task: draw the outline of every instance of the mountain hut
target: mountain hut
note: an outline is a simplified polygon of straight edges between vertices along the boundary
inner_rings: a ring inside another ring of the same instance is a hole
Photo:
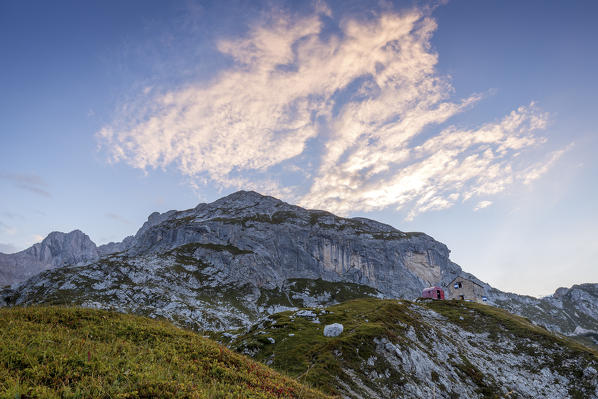
[[[448,286],[447,299],[453,299],[471,301],[482,303],[486,302],[486,299],[484,287],[473,281],[463,277],[456,277]]]
[[[442,300],[445,299],[445,295],[444,291],[441,287],[437,286],[432,286],[434,287],[429,287],[424,289],[422,293],[422,297],[425,298],[429,298]]]

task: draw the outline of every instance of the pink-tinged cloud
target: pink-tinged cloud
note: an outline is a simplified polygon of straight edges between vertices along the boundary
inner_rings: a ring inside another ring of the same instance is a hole
[[[546,142],[539,132],[546,127],[548,116],[533,103],[518,107],[501,119],[468,129],[453,127],[438,128],[452,117],[474,106],[481,96],[475,95],[459,100],[450,99],[454,91],[448,79],[435,71],[439,56],[431,49],[430,40],[437,26],[435,21],[417,9],[402,13],[385,13],[370,21],[346,20],[338,22],[341,34],[322,37],[323,24],[319,13],[297,19],[282,14],[267,23],[256,23],[246,37],[219,41],[218,50],[234,59],[235,66],[222,71],[213,81],[193,82],[182,88],[160,93],[154,88],[144,90],[138,101],[124,106],[120,117],[96,134],[112,162],[124,162],[141,169],[175,167],[198,184],[214,184],[224,187],[250,188],[291,199],[309,207],[327,209],[341,213],[376,210],[391,207],[405,211],[410,219],[423,212],[448,208],[459,202],[500,193],[516,182],[529,183],[547,171],[565,149],[549,155],[549,163],[526,162],[519,155]],[[286,172],[302,174],[307,184],[295,185],[282,183],[280,176]],[[329,13],[326,7],[319,3],[319,11]],[[433,127],[439,131],[430,137]]]

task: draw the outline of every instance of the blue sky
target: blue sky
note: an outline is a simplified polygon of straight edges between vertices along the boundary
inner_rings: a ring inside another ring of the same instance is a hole
[[[597,210],[598,142],[596,105],[598,54],[595,2],[498,1],[394,2],[349,1],[229,2],[54,2],[4,1],[0,3],[0,252],[23,250],[52,231],[83,230],[98,244],[119,240],[135,232],[151,212],[190,208],[240,189],[254,189],[307,207],[325,209],[344,215],[372,217],[406,231],[423,231],[450,246],[454,262],[500,289],[543,296],[561,286],[598,281]]]

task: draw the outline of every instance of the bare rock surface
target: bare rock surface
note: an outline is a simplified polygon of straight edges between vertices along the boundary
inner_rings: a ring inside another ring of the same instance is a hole
[[[332,323],[334,324],[326,325],[324,328],[323,332],[324,336],[329,337],[336,337],[340,335],[343,331],[343,325],[339,323]]]
[[[362,299],[318,310],[324,329],[298,318],[293,319],[290,312],[269,316],[246,332],[235,337],[230,346],[259,360],[267,359],[274,368],[294,376],[298,375],[313,386],[346,399],[491,398],[561,399],[576,398],[598,399],[598,353],[534,325],[524,319],[493,307],[467,302],[426,300],[418,303],[391,300]],[[326,333],[326,329],[336,324],[342,319],[346,333],[334,336]],[[267,345],[260,336],[275,337],[275,345]]]
[[[30,248],[14,254],[8,254],[0,253],[0,287],[22,282],[43,271],[65,266],[85,264],[100,259],[96,246],[87,235],[79,230],[75,230],[69,233],[52,232],[40,243],[35,244]]]
[[[448,247],[423,233],[407,233],[382,223],[363,218],[342,218],[325,211],[308,210],[250,191],[240,191],[211,203],[203,203],[192,209],[152,214],[136,234],[118,243],[111,243],[98,247],[82,232],[52,233],[43,242],[17,254],[0,254],[0,285],[23,283],[13,291],[2,294],[0,304],[71,303],[133,311],[153,316],[160,316],[202,329],[224,329],[234,326],[245,326],[261,316],[304,306],[321,306],[364,295],[413,300],[420,296],[424,286],[447,284],[457,276],[464,276],[482,285],[490,303],[526,317],[554,332],[583,338],[589,344],[598,343],[598,284],[588,284],[558,289],[553,296],[541,299],[501,292],[467,273],[450,260]]]

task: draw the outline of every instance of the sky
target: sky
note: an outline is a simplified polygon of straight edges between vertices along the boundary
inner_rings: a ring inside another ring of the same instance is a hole
[[[598,159],[598,77],[598,28],[594,20],[598,7],[595,1],[352,1],[2,1],[0,9],[0,252],[11,253],[27,248],[53,231],[83,230],[98,245],[133,235],[152,212],[191,208],[241,189],[254,190],[309,208],[328,210],[343,216],[373,218],[405,231],[423,231],[451,248],[451,259],[485,282],[506,291],[537,296],[549,295],[558,287],[598,281]]]

